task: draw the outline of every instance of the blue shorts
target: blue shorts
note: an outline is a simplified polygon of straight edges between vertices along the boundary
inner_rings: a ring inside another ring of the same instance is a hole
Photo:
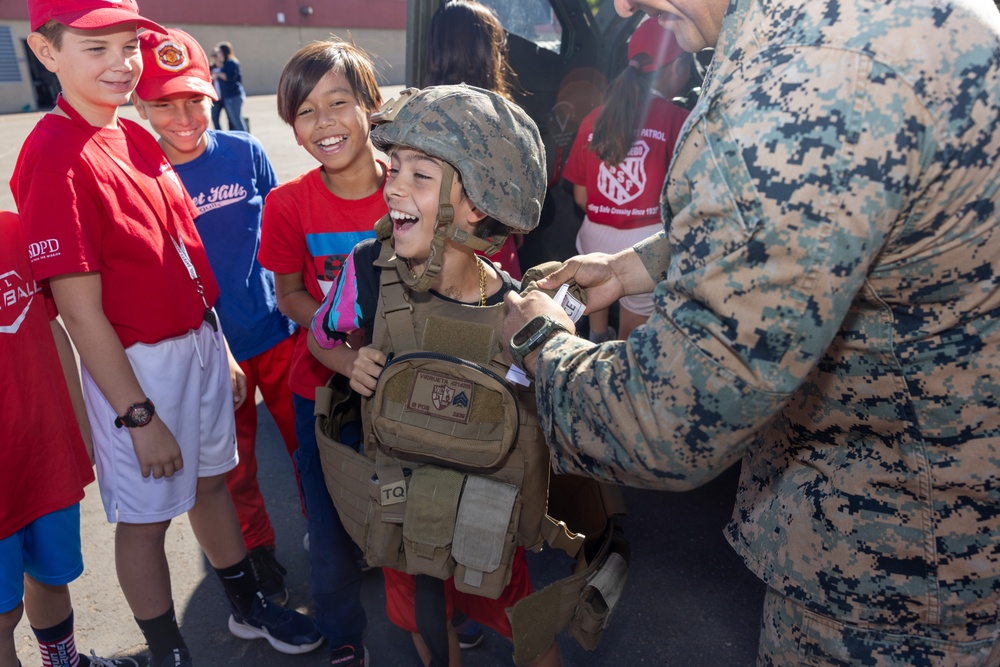
[[[24,595],[24,574],[29,575],[38,582],[53,586],[65,585],[78,578],[84,569],[81,549],[80,524],[80,508],[78,503],[65,508],[43,515],[10,536],[0,541],[0,613],[10,612],[20,604]]]

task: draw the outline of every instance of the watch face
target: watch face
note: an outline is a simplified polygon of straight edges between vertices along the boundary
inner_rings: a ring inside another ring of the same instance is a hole
[[[521,346],[526,343],[545,326],[546,320],[541,316],[536,316],[522,327],[512,336],[511,343],[516,346]]]
[[[138,423],[144,423],[150,419],[149,411],[144,408],[138,408],[132,411],[131,416],[132,420]]]
[[[148,424],[152,417],[151,411],[145,405],[140,405],[131,407],[127,414],[130,420],[137,426],[142,426]]]

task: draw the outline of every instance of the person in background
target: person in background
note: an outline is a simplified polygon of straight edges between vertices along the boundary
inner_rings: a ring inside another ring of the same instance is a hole
[[[512,101],[517,78],[508,61],[505,30],[492,9],[474,0],[448,0],[433,14],[429,28],[426,51],[427,66],[424,81],[425,86],[463,83],[495,92]],[[491,258],[502,266],[515,280],[520,280],[522,273],[517,253],[520,235],[510,235],[504,244]],[[471,636],[462,638],[466,644],[478,636],[470,625]]]
[[[231,43],[224,41],[217,44],[216,49],[221,55],[221,63],[215,75],[215,79],[219,84],[219,89],[228,121],[228,131],[248,131],[242,115],[242,110],[246,95],[242,80],[241,64],[236,57]]]
[[[1000,408],[1000,235],[996,219],[1000,200],[1000,12],[990,1],[882,2],[870,0],[616,0],[623,16],[642,10],[673,31],[685,52],[717,47],[703,91],[682,132],[661,200],[663,231],[617,254],[577,256],[539,285],[548,290],[571,277],[587,288],[588,308],[600,309],[623,295],[654,291],[654,313],[626,340],[595,345],[558,332],[538,336],[523,368],[535,378],[539,412],[558,469],[651,488],[685,490],[698,486],[742,459],[741,479],[727,537],[746,564],[766,585],[757,664],[763,667],[790,665],[903,667],[992,666],[1000,664]],[[511,336],[533,317],[566,318],[551,298],[513,296],[504,335]]]
[[[285,569],[276,558],[274,530],[257,481],[256,441],[258,422],[255,394],[258,388],[291,457],[297,448],[294,413],[288,379],[297,326],[278,310],[273,275],[257,262],[264,199],[277,184],[277,177],[259,141],[251,135],[208,130],[208,110],[215,93],[206,56],[196,41],[184,31],[171,29],[165,34],[148,31],[139,36],[144,68],[132,99],[139,113],[159,137],[159,143],[198,209],[195,223],[221,290],[215,306],[232,353],[246,376],[248,399],[235,412],[239,464],[226,474],[226,482],[236,508],[243,538],[264,596],[281,605],[289,598],[284,582]]]
[[[216,96],[212,103],[211,114],[213,128],[218,131],[222,131],[221,116],[224,106],[221,90],[221,85],[217,75],[221,71],[223,60],[221,52],[216,48],[210,53],[210,74],[216,94]]]
[[[654,20],[644,20],[629,39],[627,65],[607,89],[605,105],[592,111],[582,122],[563,172],[564,177],[573,184],[574,200],[586,214],[577,236],[577,250],[584,254],[596,252],[614,253],[650,236],[660,229],[659,197],[676,141],[688,113],[669,101],[685,87],[691,72],[692,56],[683,51],[672,32],[663,28]],[[636,326],[644,323],[653,309],[653,294],[623,296],[619,303],[618,334],[624,340]],[[609,309],[589,313],[589,339],[597,343],[617,337],[614,328],[609,326]]]

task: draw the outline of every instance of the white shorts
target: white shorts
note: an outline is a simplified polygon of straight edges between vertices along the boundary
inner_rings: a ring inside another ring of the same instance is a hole
[[[157,414],[174,435],[181,449],[184,467],[169,478],[143,478],[128,428],[117,428],[114,424],[116,413],[100,391],[85,367],[81,370],[84,393],[93,435],[98,482],[108,521],[143,524],[169,520],[186,512],[194,505],[198,478],[220,475],[235,467],[238,461],[237,455],[232,390],[227,356],[221,331],[216,332],[206,323],[197,330],[152,345],[140,343],[130,346],[126,352],[140,384],[155,407]]]
[[[585,254],[600,252],[612,254],[633,246],[637,243],[661,231],[664,227],[660,222],[632,229],[619,229],[611,226],[593,222],[585,217],[577,236],[576,245],[578,253]],[[618,301],[620,305],[635,314],[647,317],[653,313],[653,293],[649,293],[625,296]]]

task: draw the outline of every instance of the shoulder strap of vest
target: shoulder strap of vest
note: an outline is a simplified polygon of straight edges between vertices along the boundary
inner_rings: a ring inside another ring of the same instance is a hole
[[[388,241],[383,241],[379,258],[375,264],[381,269],[379,310],[381,316],[376,317],[373,339],[376,343],[382,339],[380,328],[386,327],[393,351],[398,353],[417,349],[417,344],[413,316],[413,308],[406,296],[406,291],[396,265],[394,249]]]

